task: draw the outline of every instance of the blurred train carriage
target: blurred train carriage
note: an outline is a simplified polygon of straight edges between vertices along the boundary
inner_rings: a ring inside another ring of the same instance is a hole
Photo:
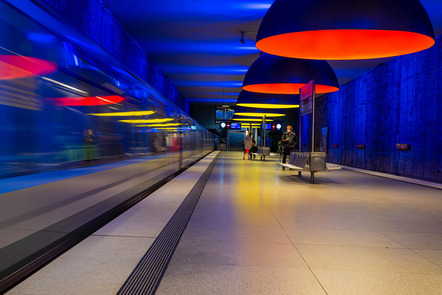
[[[0,129],[1,133],[0,152],[0,178],[15,176],[87,164],[91,159],[101,163],[165,152],[184,152],[187,157],[197,156],[214,148],[212,136],[197,123],[150,86],[139,79],[110,56],[105,56],[100,52],[94,52],[92,45],[88,44],[89,48],[82,48],[83,43],[68,35],[60,36],[52,32],[5,4],[1,2],[0,29]],[[97,56],[105,60],[96,60]]]
[[[150,85],[135,75],[89,37],[57,19],[52,18],[30,3],[17,8],[2,0],[0,4],[0,233],[0,256],[8,259],[0,259],[0,293],[46,262],[50,253],[67,249],[101,226],[101,222],[107,222],[146,196],[159,185],[214,149],[214,136],[163,96]]]

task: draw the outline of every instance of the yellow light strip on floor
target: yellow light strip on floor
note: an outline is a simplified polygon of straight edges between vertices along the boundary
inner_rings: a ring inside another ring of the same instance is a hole
[[[141,116],[150,115],[156,113],[153,111],[132,111],[128,112],[120,112],[102,113],[91,113],[87,115],[96,116],[103,116],[107,117],[122,116]]]
[[[156,123],[161,123],[173,121],[175,119],[169,118],[166,118],[162,119],[147,119],[129,120],[120,120],[117,122],[129,123],[133,124]]]

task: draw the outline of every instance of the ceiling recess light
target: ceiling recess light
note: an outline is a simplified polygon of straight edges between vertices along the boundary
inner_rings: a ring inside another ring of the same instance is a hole
[[[264,120],[261,118],[253,118],[246,117],[242,118],[233,118],[233,121],[244,122],[261,122]],[[266,119],[266,122],[271,122],[274,120],[270,119]]]
[[[256,45],[259,50],[275,55],[306,59],[331,60],[346,60],[367,59],[398,56],[424,50],[434,45],[434,31],[427,13],[419,0],[336,0],[332,1],[314,0],[276,0],[268,10],[261,23],[257,36]]]
[[[87,115],[98,116],[110,117],[125,116],[143,116],[150,115],[156,113],[153,111],[130,111],[126,112],[120,112],[102,113],[91,113]]]
[[[258,117],[260,116],[265,117],[263,116],[270,117],[281,117],[285,116],[285,110],[277,109],[270,109],[254,108],[250,108],[238,106],[235,107],[234,115],[237,116]]]
[[[263,54],[251,65],[245,76],[243,84],[243,89],[252,92],[272,94],[299,94],[299,89],[315,78],[316,84],[316,93],[325,93],[334,92],[339,90],[339,84],[332,68],[326,61],[310,60],[283,57],[267,54]]]
[[[276,94],[278,95],[249,92],[243,90],[239,95],[236,105],[251,108],[283,109],[290,108],[299,108],[299,99],[296,95],[292,95]]]
[[[137,125],[137,127],[149,127],[153,128],[160,127],[176,127],[185,126],[185,124],[179,123],[164,123],[162,124],[147,124]]]
[[[164,118],[162,119],[146,119],[128,120],[119,120],[118,122],[128,123],[133,124],[140,124],[157,123],[161,123],[173,121],[175,119],[169,118]]]

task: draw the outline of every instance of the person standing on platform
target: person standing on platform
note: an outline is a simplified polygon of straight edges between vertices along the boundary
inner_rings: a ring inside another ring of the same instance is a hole
[[[296,135],[293,131],[293,127],[290,125],[287,126],[287,131],[282,135],[281,144],[283,155],[283,160],[282,158],[283,163],[286,163],[286,158],[295,147],[298,141],[298,139]]]
[[[253,139],[250,135],[246,135],[246,136],[243,142],[244,150],[244,152],[243,159],[245,159],[246,150],[247,151],[249,156],[250,156],[250,150],[254,145],[255,141]]]

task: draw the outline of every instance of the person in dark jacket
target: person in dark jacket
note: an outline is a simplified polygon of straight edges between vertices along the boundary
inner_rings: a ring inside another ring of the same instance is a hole
[[[293,131],[293,127],[290,125],[287,126],[287,131],[282,135],[281,144],[283,155],[283,160],[282,158],[283,163],[286,163],[286,159],[287,155],[290,155],[291,149],[292,151],[295,147],[298,141],[298,139],[296,135]]]

